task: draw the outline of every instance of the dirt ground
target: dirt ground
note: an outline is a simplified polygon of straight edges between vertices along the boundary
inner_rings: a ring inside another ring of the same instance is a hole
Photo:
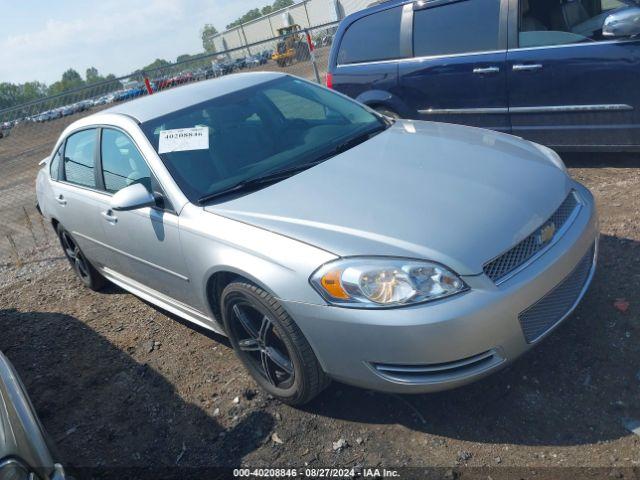
[[[113,286],[98,294],[81,288],[54,244],[38,253],[40,260],[18,267],[5,267],[0,276],[0,347],[19,371],[45,426],[57,444],[64,464],[113,470],[122,467],[285,466],[308,467],[442,467],[428,472],[432,478],[575,478],[588,473],[587,478],[640,478],[640,437],[627,430],[632,419],[640,420],[640,224],[640,157],[627,155],[566,155],[571,174],[594,192],[599,204],[602,231],[599,268],[586,299],[560,329],[513,366],[471,386],[439,394],[408,396],[380,394],[335,383],[305,408],[286,407],[259,391],[234,355],[225,339],[196,329]],[[333,448],[342,439],[343,448]],[[182,478],[200,477],[185,473]]]

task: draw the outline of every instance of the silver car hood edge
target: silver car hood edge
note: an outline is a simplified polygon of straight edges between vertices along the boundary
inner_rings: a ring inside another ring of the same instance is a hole
[[[481,129],[432,122],[398,121],[391,128],[368,141],[295,176],[253,193],[205,207],[207,211],[291,237],[341,256],[362,255],[400,256],[429,259],[443,263],[462,275],[481,274],[483,264],[513,246],[546,221],[565,198],[572,186],[572,180],[531,143],[512,136]]]

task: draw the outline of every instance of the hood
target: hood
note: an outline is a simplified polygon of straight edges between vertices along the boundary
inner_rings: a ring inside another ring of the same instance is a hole
[[[481,274],[483,264],[511,247],[546,221],[562,202],[571,188],[571,179],[533,144],[513,136],[481,129],[429,122],[397,121],[393,126],[369,140],[321,164],[262,190],[221,203],[207,206],[207,211],[285,235],[319,247],[340,256],[365,255],[398,256],[433,260],[445,264],[461,275]]]

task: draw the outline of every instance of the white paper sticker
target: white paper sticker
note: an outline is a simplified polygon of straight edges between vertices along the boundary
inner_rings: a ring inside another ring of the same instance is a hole
[[[209,129],[205,126],[189,128],[164,130],[160,132],[158,154],[181,151],[200,150],[209,148]]]

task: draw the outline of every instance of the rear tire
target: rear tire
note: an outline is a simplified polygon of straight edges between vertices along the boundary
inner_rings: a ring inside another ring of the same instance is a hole
[[[235,282],[228,285],[223,291],[221,297],[221,311],[226,332],[236,353],[258,385],[282,402],[292,405],[300,405],[308,402],[320,393],[330,382],[320,365],[308,342],[296,324],[274,297],[258,287],[245,282]]]
[[[84,286],[94,291],[98,291],[106,285],[107,281],[91,264],[86,258],[80,249],[75,240],[67,230],[59,223],[56,228],[56,232],[66,257],[70,263],[72,268]]]

